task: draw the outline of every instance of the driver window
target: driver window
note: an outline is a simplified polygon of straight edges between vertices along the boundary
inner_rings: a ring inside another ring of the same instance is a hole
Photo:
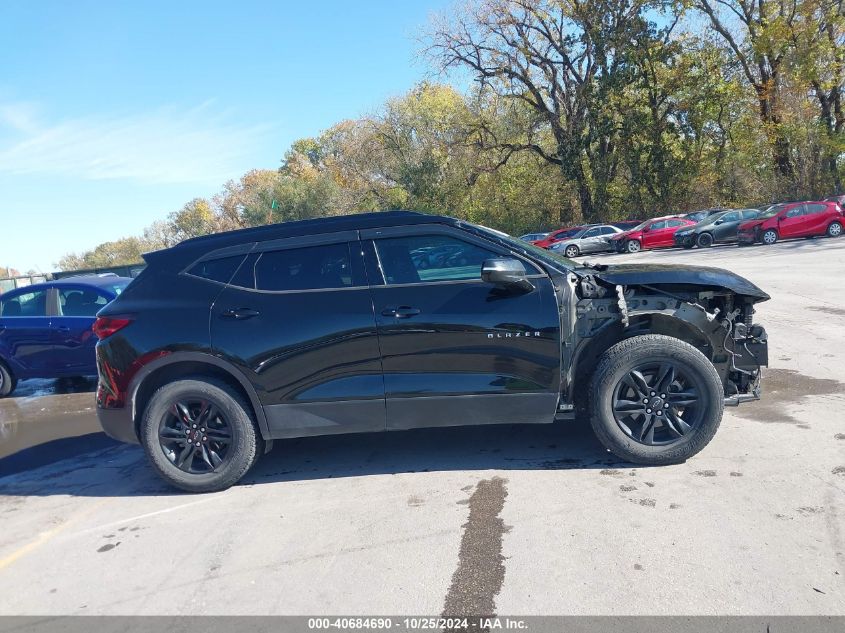
[[[449,236],[439,235],[422,235],[405,237],[378,239],[375,243],[380,264],[387,284],[402,284],[426,282],[473,280],[480,280],[482,263],[487,259],[497,257],[496,253],[479,246]]]
[[[740,212],[733,212],[725,215],[720,218],[723,222],[735,222],[740,220]]]
[[[648,230],[657,230],[666,228],[668,222],[664,221],[658,221],[660,222],[655,222],[651,224],[648,228],[650,229]]]
[[[582,235],[582,239],[599,236],[600,232],[600,228],[594,228],[585,232],[583,236]]]
[[[798,206],[786,212],[786,217],[796,217],[802,215],[803,210],[803,206]]]

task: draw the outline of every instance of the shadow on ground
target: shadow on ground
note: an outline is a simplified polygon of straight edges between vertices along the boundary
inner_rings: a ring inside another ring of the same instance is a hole
[[[588,426],[580,423],[563,423],[546,425],[511,425],[426,429],[398,432],[330,436],[277,441],[272,452],[264,456],[240,484],[245,487],[272,483],[407,473],[461,470],[547,470],[602,469],[626,465],[602,448]],[[90,452],[46,466],[0,478],[0,489],[5,497],[61,495],[103,497],[183,494],[164,484],[152,470],[139,447],[119,445]]]

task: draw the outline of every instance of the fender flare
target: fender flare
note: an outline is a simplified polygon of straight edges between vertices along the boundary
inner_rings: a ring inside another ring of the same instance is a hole
[[[255,413],[260,432],[264,439],[269,438],[269,431],[263,406],[260,401],[254,387],[241,370],[231,363],[221,358],[207,353],[192,351],[178,351],[168,353],[144,365],[133,377],[127,390],[127,394],[131,408],[132,420],[136,420],[136,401],[137,393],[146,378],[156,371],[167,366],[183,362],[198,362],[212,365],[228,374],[242,386],[249,399]]]

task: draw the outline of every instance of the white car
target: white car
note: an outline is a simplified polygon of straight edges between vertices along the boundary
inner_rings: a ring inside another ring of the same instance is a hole
[[[583,254],[610,251],[614,250],[608,241],[611,236],[622,232],[622,230],[612,225],[593,225],[584,228],[573,236],[552,245],[551,249],[569,258],[576,257]]]

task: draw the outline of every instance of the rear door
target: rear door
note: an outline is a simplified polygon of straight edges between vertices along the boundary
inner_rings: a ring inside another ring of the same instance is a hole
[[[367,283],[357,231],[285,239],[260,243],[249,253],[212,306],[210,324],[214,352],[237,366],[254,385],[274,438],[381,430],[385,429],[384,386],[373,305]]]
[[[9,363],[14,374],[22,378],[49,375],[52,352],[49,309],[48,304],[54,292],[51,288],[41,288],[30,291],[23,289],[6,293],[0,296],[0,356]]]
[[[805,234],[814,235],[821,235],[825,233],[832,214],[827,204],[819,203],[809,203],[805,205],[804,224],[803,230]]]
[[[58,302],[56,312],[51,321],[51,332],[54,351],[52,362],[54,372],[58,375],[96,375],[96,356],[95,347],[97,340],[91,329],[97,312],[111,301],[112,297],[101,290],[90,286],[61,285],[56,287]]]
[[[550,280],[532,263],[522,260],[534,288],[531,292],[502,291],[480,280],[481,263],[487,258],[513,255],[506,250],[460,230],[440,225],[422,225],[361,231],[382,351],[388,429],[479,424],[552,422],[554,418],[560,385],[560,330],[557,304]],[[421,269],[412,253],[435,245],[450,246],[455,252],[451,259],[431,268]]]

